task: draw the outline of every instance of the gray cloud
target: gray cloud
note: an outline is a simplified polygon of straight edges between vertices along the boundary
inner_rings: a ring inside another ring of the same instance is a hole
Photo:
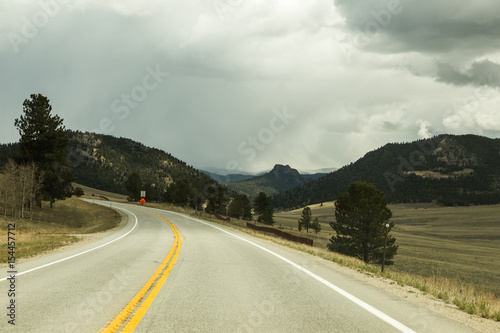
[[[450,64],[438,62],[437,67],[438,69],[436,79],[439,82],[444,82],[460,86],[465,85],[483,86],[484,85],[495,87],[500,87],[500,65],[487,60],[473,63],[470,68],[463,72],[453,68]]]
[[[475,84],[484,73],[491,76],[491,86],[498,86],[498,5],[496,1],[417,1],[401,0],[400,7],[388,7],[387,1],[304,1],[292,0],[228,2],[228,10],[222,14],[214,8],[214,1],[174,1],[144,3],[133,0],[70,0],[50,14],[37,2],[0,2],[0,107],[3,115],[0,124],[0,142],[15,142],[19,137],[12,124],[22,111],[22,101],[38,91],[48,96],[55,112],[63,117],[68,128],[100,132],[130,138],[167,151],[197,167],[210,166],[223,168],[232,163],[245,170],[259,171],[271,168],[274,163],[288,164],[299,169],[339,167],[388,142],[409,141],[435,132],[500,134],[496,115],[497,95],[493,92],[475,97]],[[295,116],[282,128],[272,123],[275,111],[284,109]],[[354,37],[349,63],[340,46],[350,37]],[[169,75],[158,82],[148,77],[156,68]],[[396,12],[385,25],[383,10]],[[368,22],[371,29],[367,37],[363,35]],[[58,0],[45,1],[54,5]]]
[[[341,12],[346,20],[347,27],[353,31],[360,32],[369,36],[368,45],[374,50],[380,52],[409,52],[413,51],[429,53],[444,53],[458,51],[472,56],[491,51],[497,50],[500,45],[497,32],[500,31],[500,18],[497,14],[500,10],[500,3],[495,1],[483,0],[471,2],[464,0],[446,0],[442,1],[422,0],[418,1],[408,0],[335,0],[335,5]]]

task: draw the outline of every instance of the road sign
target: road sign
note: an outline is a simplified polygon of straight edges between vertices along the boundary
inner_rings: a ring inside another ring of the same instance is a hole
[[[141,198],[145,198],[146,196],[146,191],[141,191],[141,195],[140,193]]]

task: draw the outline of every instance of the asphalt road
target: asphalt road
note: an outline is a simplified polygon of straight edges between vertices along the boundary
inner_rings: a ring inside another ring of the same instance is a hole
[[[142,319],[134,332],[412,332],[472,332],[468,328],[345,275],[312,257],[220,226],[170,212],[148,209],[167,219],[177,227],[182,238],[182,247],[170,274]],[[122,205],[130,219],[124,228],[108,235],[100,241],[17,265],[16,287],[16,326],[9,325],[7,314],[10,299],[7,295],[10,283],[6,280],[0,281],[1,304],[6,314],[0,323],[0,332],[97,332],[120,313],[156,271],[174,245],[175,236],[171,227],[162,218],[133,206]],[[2,277],[8,276],[4,267]]]

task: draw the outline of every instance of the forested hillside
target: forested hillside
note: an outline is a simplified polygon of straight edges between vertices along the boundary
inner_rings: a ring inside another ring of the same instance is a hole
[[[156,189],[160,195],[169,183],[183,179],[187,180],[201,191],[208,184],[216,183],[209,177],[186,163],[159,149],[147,147],[142,144],[126,138],[118,138],[111,136],[85,132],[68,131],[69,144],[66,150],[66,155],[69,165],[74,171],[77,182],[95,188],[116,193],[127,194],[125,187],[125,182],[130,175],[135,172],[139,174],[143,182],[149,186]],[[4,165],[7,161],[17,150],[18,145],[17,144],[5,144],[0,146],[0,167]]]
[[[491,204],[500,202],[500,139],[494,139],[473,135],[440,135],[433,138],[407,143],[391,143],[368,153],[357,161],[346,166],[315,181],[284,192],[273,197],[274,207],[285,208],[297,208],[308,204],[334,200],[341,193],[345,192],[350,183],[360,180],[372,183],[379,189],[385,192],[388,201],[393,203],[402,202],[436,202],[445,205]]]

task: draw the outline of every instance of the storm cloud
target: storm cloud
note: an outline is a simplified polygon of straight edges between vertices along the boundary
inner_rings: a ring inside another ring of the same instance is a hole
[[[304,170],[345,165],[388,142],[407,141],[442,133],[473,133],[499,137],[500,123],[496,116],[500,100],[497,89],[500,81],[499,20],[500,4],[496,1],[395,1],[369,0],[347,1],[244,0],[152,1],[43,0],[39,2],[25,1],[0,1],[0,106],[2,114],[0,142],[18,141],[13,120],[21,114],[23,100],[33,93],[42,93],[50,98],[54,112],[62,115],[67,128],[127,137],[164,150],[196,167],[212,167],[259,171],[270,169],[276,162]],[[281,120],[276,114],[288,114]]]

